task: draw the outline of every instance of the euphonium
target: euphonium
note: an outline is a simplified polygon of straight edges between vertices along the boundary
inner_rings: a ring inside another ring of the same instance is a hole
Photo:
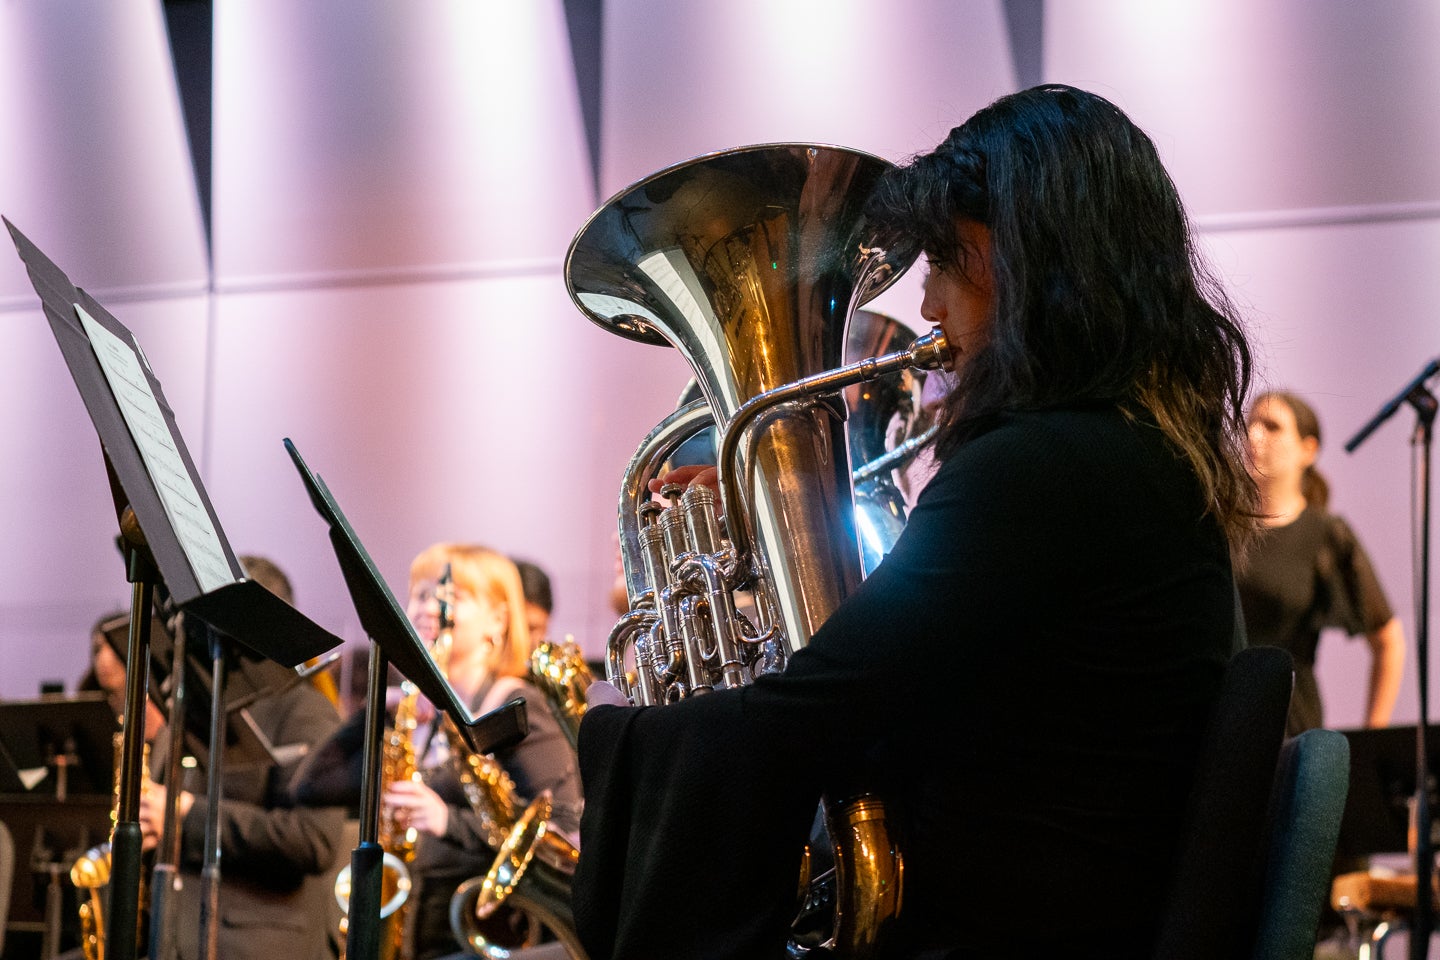
[[[778,671],[862,580],[861,555],[855,530],[845,423],[832,397],[847,386],[905,369],[948,366],[948,351],[938,331],[886,356],[840,367],[852,311],[896,279],[914,258],[866,220],[864,203],[889,163],[869,155],[835,147],[791,144],[743,148],[707,156],[662,171],[629,188],[598,210],[575,237],[566,263],[571,297],[592,320],[630,339],[676,346],[690,362],[707,403],[685,406],[654,429],[631,460],[620,495],[621,554],[632,608],[613,630],[607,650],[607,676],[637,703],[661,703],[750,682],[758,673]],[[841,879],[831,949],[847,957],[869,956],[900,905],[902,863],[885,827],[881,802],[869,795],[826,805]],[[713,420],[720,431],[719,469],[724,521],[717,519],[713,491],[667,489],[668,509],[650,502],[647,484],[682,441]],[[754,591],[753,620],[737,607],[736,591]],[[626,677],[627,656],[633,652],[634,683]]]
[[[85,960],[104,960],[106,939],[105,926],[105,897],[111,870],[111,843],[107,841],[89,849],[72,864],[69,873],[72,884],[79,890],[89,891],[78,907],[81,936],[81,947]],[[112,828],[118,814],[123,733],[117,731],[113,736],[115,767],[111,818]],[[142,794],[150,789],[149,758],[150,745],[148,741],[142,746],[141,785]],[[143,907],[147,900],[145,875],[142,871],[139,903],[143,906],[137,916],[137,925],[145,915]]]

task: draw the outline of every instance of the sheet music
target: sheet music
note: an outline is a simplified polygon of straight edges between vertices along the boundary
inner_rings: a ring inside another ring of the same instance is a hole
[[[93,319],[78,303],[73,306],[86,332],[130,432],[137,445],[169,519],[203,593],[208,593],[235,580],[219,539],[198,490],[181,457],[135,350],[132,346]]]

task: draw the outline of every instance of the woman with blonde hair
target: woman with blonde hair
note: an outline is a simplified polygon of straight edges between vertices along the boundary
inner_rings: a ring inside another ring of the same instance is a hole
[[[448,564],[452,585],[451,641],[445,675],[461,701],[475,714],[484,713],[520,696],[526,703],[530,733],[517,745],[494,756],[514,782],[520,803],[529,801],[546,789],[554,796],[551,828],[576,837],[581,804],[578,768],[572,751],[540,691],[527,681],[530,641],[520,577],[515,564],[505,556],[480,545],[441,542],[417,555],[410,568],[407,613],[423,641],[432,644],[440,630],[440,606],[436,589]],[[470,809],[453,768],[436,749],[420,760],[426,771],[423,781],[401,780],[389,785],[382,800],[420,834],[412,873],[416,879],[412,956],[421,959],[453,953],[457,947],[449,926],[449,901],[460,882],[487,871],[496,855],[485,844],[477,815]]]

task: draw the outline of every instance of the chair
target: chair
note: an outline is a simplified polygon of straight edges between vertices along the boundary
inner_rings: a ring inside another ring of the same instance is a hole
[[[1266,838],[1266,822],[1293,682],[1293,663],[1288,653],[1275,647],[1256,647],[1239,651],[1228,665],[1202,743],[1170,887],[1158,928],[1154,956],[1159,960],[1239,960],[1250,955],[1259,925]]]
[[[1252,960],[1306,960],[1313,956],[1316,930],[1327,894],[1349,781],[1349,744],[1345,736],[1333,730],[1312,729],[1287,742],[1282,749],[1269,811],[1269,839],[1259,925]]]

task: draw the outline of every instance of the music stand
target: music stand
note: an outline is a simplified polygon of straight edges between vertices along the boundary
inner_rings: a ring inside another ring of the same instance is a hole
[[[258,671],[229,669],[222,692],[224,712],[226,716],[223,764],[227,767],[266,765],[276,762],[272,743],[256,726],[247,709],[248,705],[263,697],[280,693],[287,689],[290,676],[299,679],[300,674],[267,661],[250,661],[270,666],[271,670],[257,677]],[[213,682],[211,664],[193,651],[203,649],[204,643],[196,642],[186,647],[184,750],[171,753],[190,753],[201,767],[209,768],[209,720]],[[151,682],[147,685],[149,698],[169,723],[171,708],[167,694],[178,678],[174,675],[173,662],[176,639],[163,619],[157,616],[152,618],[150,652]],[[102,624],[100,630],[107,644],[123,659],[129,628],[129,615],[114,618]]]
[[[131,625],[127,651],[126,717],[141,717],[146,693],[152,604],[156,585],[162,582],[178,606],[263,656],[292,668],[338,645],[340,641],[258,583],[244,579],[158,382],[133,334],[5,219],[66,363],[99,437],[126,556],[126,579],[132,583]],[[137,722],[124,725],[117,820],[112,839],[111,919],[106,946],[108,960],[135,960],[141,837],[138,819],[142,736]],[[207,836],[218,834],[218,821],[207,825]],[[210,770],[212,779],[218,775],[218,757]]]
[[[1351,760],[1348,794],[1337,846],[1338,856],[1357,857],[1381,853],[1396,853],[1410,850],[1411,801],[1416,793],[1415,727],[1342,730],[1349,742]],[[1433,749],[1428,758],[1428,794],[1435,798],[1440,755]],[[1440,726],[1431,725],[1427,739],[1429,743],[1440,744]]]
[[[104,693],[81,693],[72,698],[46,698],[41,700],[0,702],[0,793],[52,796],[63,804],[70,793],[103,795],[111,792],[114,769],[113,735],[121,729]]]
[[[486,753],[515,745],[528,733],[524,699],[518,697],[477,719],[457,697],[416,632],[322,479],[311,471],[289,438],[283,441],[314,505],[329,526],[331,541],[359,619],[371,642],[360,811],[360,844],[352,851],[350,904],[345,955],[351,960],[376,960],[379,954],[382,864],[383,851],[378,842],[378,825],[387,661],[392,663],[439,709],[451,717],[472,751]]]

